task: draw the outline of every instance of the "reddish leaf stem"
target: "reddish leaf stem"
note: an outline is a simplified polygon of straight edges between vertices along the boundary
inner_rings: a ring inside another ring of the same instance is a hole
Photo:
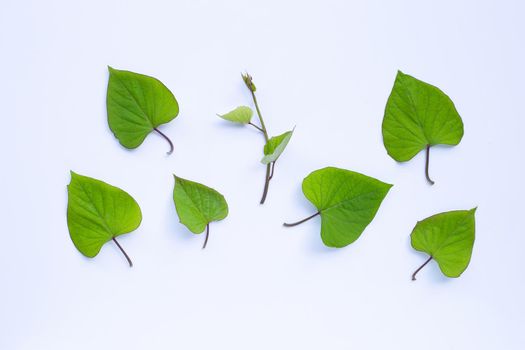
[[[426,148],[426,160],[425,173],[427,181],[432,185],[434,185],[435,182],[429,177],[429,167],[430,149],[431,145],[427,145]]]
[[[415,281],[416,279],[416,274],[432,260],[434,258],[431,256],[412,274],[412,281]]]
[[[174,147],[172,141],[163,133],[157,128],[154,128],[155,131],[160,135],[169,143],[170,149],[167,153],[169,155],[173,153]]]
[[[260,204],[264,204],[264,203],[266,199],[269,187],[269,183],[271,179],[270,175],[271,169],[271,163],[268,163],[266,168],[265,183],[263,191],[263,194],[261,199]]]
[[[306,218],[301,220],[294,223],[283,223],[283,226],[288,227],[292,227],[298,225],[307,221],[315,217],[321,213],[319,212],[316,213]]]
[[[206,226],[206,234],[204,243],[202,249],[205,249],[208,241],[209,235],[209,222]]]
[[[112,239],[123,254],[127,260],[129,264],[130,268],[131,266],[132,268],[133,264],[130,258],[122,247],[116,239],[114,236]]]

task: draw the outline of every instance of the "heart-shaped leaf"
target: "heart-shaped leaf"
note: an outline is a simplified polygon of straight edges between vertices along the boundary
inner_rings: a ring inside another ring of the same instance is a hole
[[[67,222],[70,235],[75,247],[84,255],[91,258],[95,257],[106,242],[113,240],[125,256],[130,266],[132,266],[131,260],[116,240],[117,236],[133,231],[139,227],[142,217],[140,208],[136,201],[125,191],[98,180],[71,172],[71,181],[68,187],[68,197]]]
[[[224,196],[215,190],[202,184],[174,176],[175,180],[175,185],[173,193],[173,198],[178,216],[181,223],[187,227],[190,231],[196,234],[201,234],[206,228],[206,236],[203,248],[205,248],[208,240],[209,232],[209,223],[213,221],[219,221],[225,218],[228,214],[228,206]]]
[[[319,211],[308,218],[292,224],[283,224],[287,226],[295,226],[320,214],[322,220],[321,227],[321,237],[325,245],[338,248],[346,246],[354,242],[361,234],[375,216],[379,207],[392,185],[380,181],[356,172],[332,167],[328,167],[311,172],[303,181],[302,189],[305,196]]]
[[[431,256],[412,274],[412,280],[414,280],[417,273],[427,264],[433,259],[437,262],[443,274],[449,277],[458,277],[465,271],[469,264],[471,258],[475,236],[475,214],[476,208],[469,210],[463,210],[451,211],[437,214],[418,222],[413,230],[411,234],[411,244],[414,249],[423,252],[427,253]]]
[[[129,149],[135,148],[142,144],[147,135],[154,130],[162,136],[170,145],[169,155],[173,150],[173,145],[170,139],[157,127],[172,120],[179,114],[179,107],[177,101],[171,91],[161,82],[155,78],[148,76],[128,71],[120,70],[108,67],[110,73],[106,101],[109,126],[115,136],[123,146]]]
[[[268,164],[276,161],[285,149],[291,138],[294,130],[291,130],[280,135],[270,138],[264,147],[264,156],[261,161],[264,164]]]
[[[422,150],[426,148],[426,177],[431,184],[435,183],[430,179],[428,172],[429,154],[430,147],[440,144],[445,145],[457,145],[461,141],[464,131],[462,120],[450,98],[438,88],[398,71],[392,91],[388,99],[382,126],[383,141],[388,154],[397,161],[402,162],[410,160]]]
[[[220,117],[224,119],[235,123],[244,124],[249,124],[253,115],[253,113],[252,109],[246,106],[239,106],[233,110],[223,115],[217,115]]]

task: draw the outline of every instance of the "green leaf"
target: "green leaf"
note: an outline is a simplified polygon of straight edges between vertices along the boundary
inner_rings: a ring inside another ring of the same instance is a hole
[[[325,245],[338,248],[346,246],[358,239],[361,234],[375,216],[379,207],[392,185],[380,181],[353,171],[331,167],[327,167],[313,172],[303,180],[302,189],[305,196],[319,210],[315,214],[294,224],[283,224],[287,226],[295,226],[320,214],[322,220],[321,227],[321,237]]]
[[[411,234],[411,244],[414,249],[423,252],[427,253],[431,256],[423,265],[414,272],[411,279],[415,280],[415,275],[429,262],[433,259],[436,260],[443,274],[449,277],[459,277],[466,269],[469,264],[471,258],[475,236],[475,214],[476,208],[469,210],[465,210],[451,211],[437,214],[418,222],[413,230]]]
[[[140,208],[136,201],[125,191],[98,180],[71,172],[71,181],[68,187],[67,223],[71,238],[76,248],[84,255],[91,258],[95,257],[106,242],[113,240],[126,257],[131,267],[132,265],[130,259],[116,240],[117,236],[133,231],[139,227],[142,217]]]
[[[235,123],[246,124],[250,123],[253,113],[252,109],[246,106],[239,106],[233,110],[223,115],[217,115],[220,117],[224,119]]]
[[[115,136],[124,147],[131,149],[138,147],[150,132],[155,130],[170,143],[170,154],[174,148],[171,141],[156,128],[160,125],[167,123],[175,118],[179,112],[179,107],[177,101],[171,91],[161,82],[155,78],[148,76],[128,71],[120,70],[108,67],[110,73],[106,101],[109,126]]]
[[[209,229],[209,223],[213,221],[219,221],[225,218],[228,214],[228,206],[224,196],[215,190],[199,183],[183,179],[174,175],[175,183],[173,194],[173,198],[178,216],[181,223],[187,227],[190,231],[196,234],[201,234],[206,228],[206,238],[203,248],[205,248],[208,239]]]
[[[261,161],[264,165],[276,161],[282,153],[286,147],[290,140],[293,134],[294,129],[284,133],[278,136],[273,137],[268,140],[264,147],[264,152],[265,156],[263,157]]]
[[[451,99],[438,88],[398,71],[392,91],[388,99],[382,126],[383,141],[388,154],[397,161],[402,162],[410,160],[423,149],[429,151],[430,147],[438,144],[449,145],[457,145],[461,140],[464,132],[463,123]],[[432,183],[428,175],[428,153],[427,156],[427,179]]]

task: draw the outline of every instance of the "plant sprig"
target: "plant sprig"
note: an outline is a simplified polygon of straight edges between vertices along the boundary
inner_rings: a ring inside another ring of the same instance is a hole
[[[241,74],[242,78],[250,92],[255,106],[258,118],[260,123],[260,127],[250,122],[248,123],[251,125],[262,133],[267,144],[269,140],[268,132],[261,113],[255,93],[256,87],[253,82],[252,77],[247,73],[243,73],[245,74]],[[266,199],[269,187],[269,184],[273,176],[273,172],[275,161],[266,164],[266,169],[265,182],[263,192],[261,199],[260,204],[264,204]]]
[[[275,163],[286,147],[293,133],[293,130],[284,133],[274,137],[270,137],[259,106],[257,98],[255,94],[256,88],[252,78],[248,73],[241,74],[241,75],[244,82],[251,94],[259,121],[259,126],[251,121],[253,114],[252,109],[246,106],[241,106],[223,115],[217,115],[220,117],[231,122],[249,125],[261,132],[265,140],[265,145],[263,150],[264,156],[261,161],[266,167],[265,182],[260,204],[264,204],[268,193],[270,181],[273,177],[275,169]]]

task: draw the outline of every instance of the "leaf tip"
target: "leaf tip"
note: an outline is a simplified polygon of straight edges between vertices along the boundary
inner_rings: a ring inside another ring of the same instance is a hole
[[[175,181],[176,184],[181,184],[186,181],[185,179],[174,174],[173,174]]]
[[[70,170],[71,181],[72,180],[75,178],[79,177],[80,175],[72,170]]]

